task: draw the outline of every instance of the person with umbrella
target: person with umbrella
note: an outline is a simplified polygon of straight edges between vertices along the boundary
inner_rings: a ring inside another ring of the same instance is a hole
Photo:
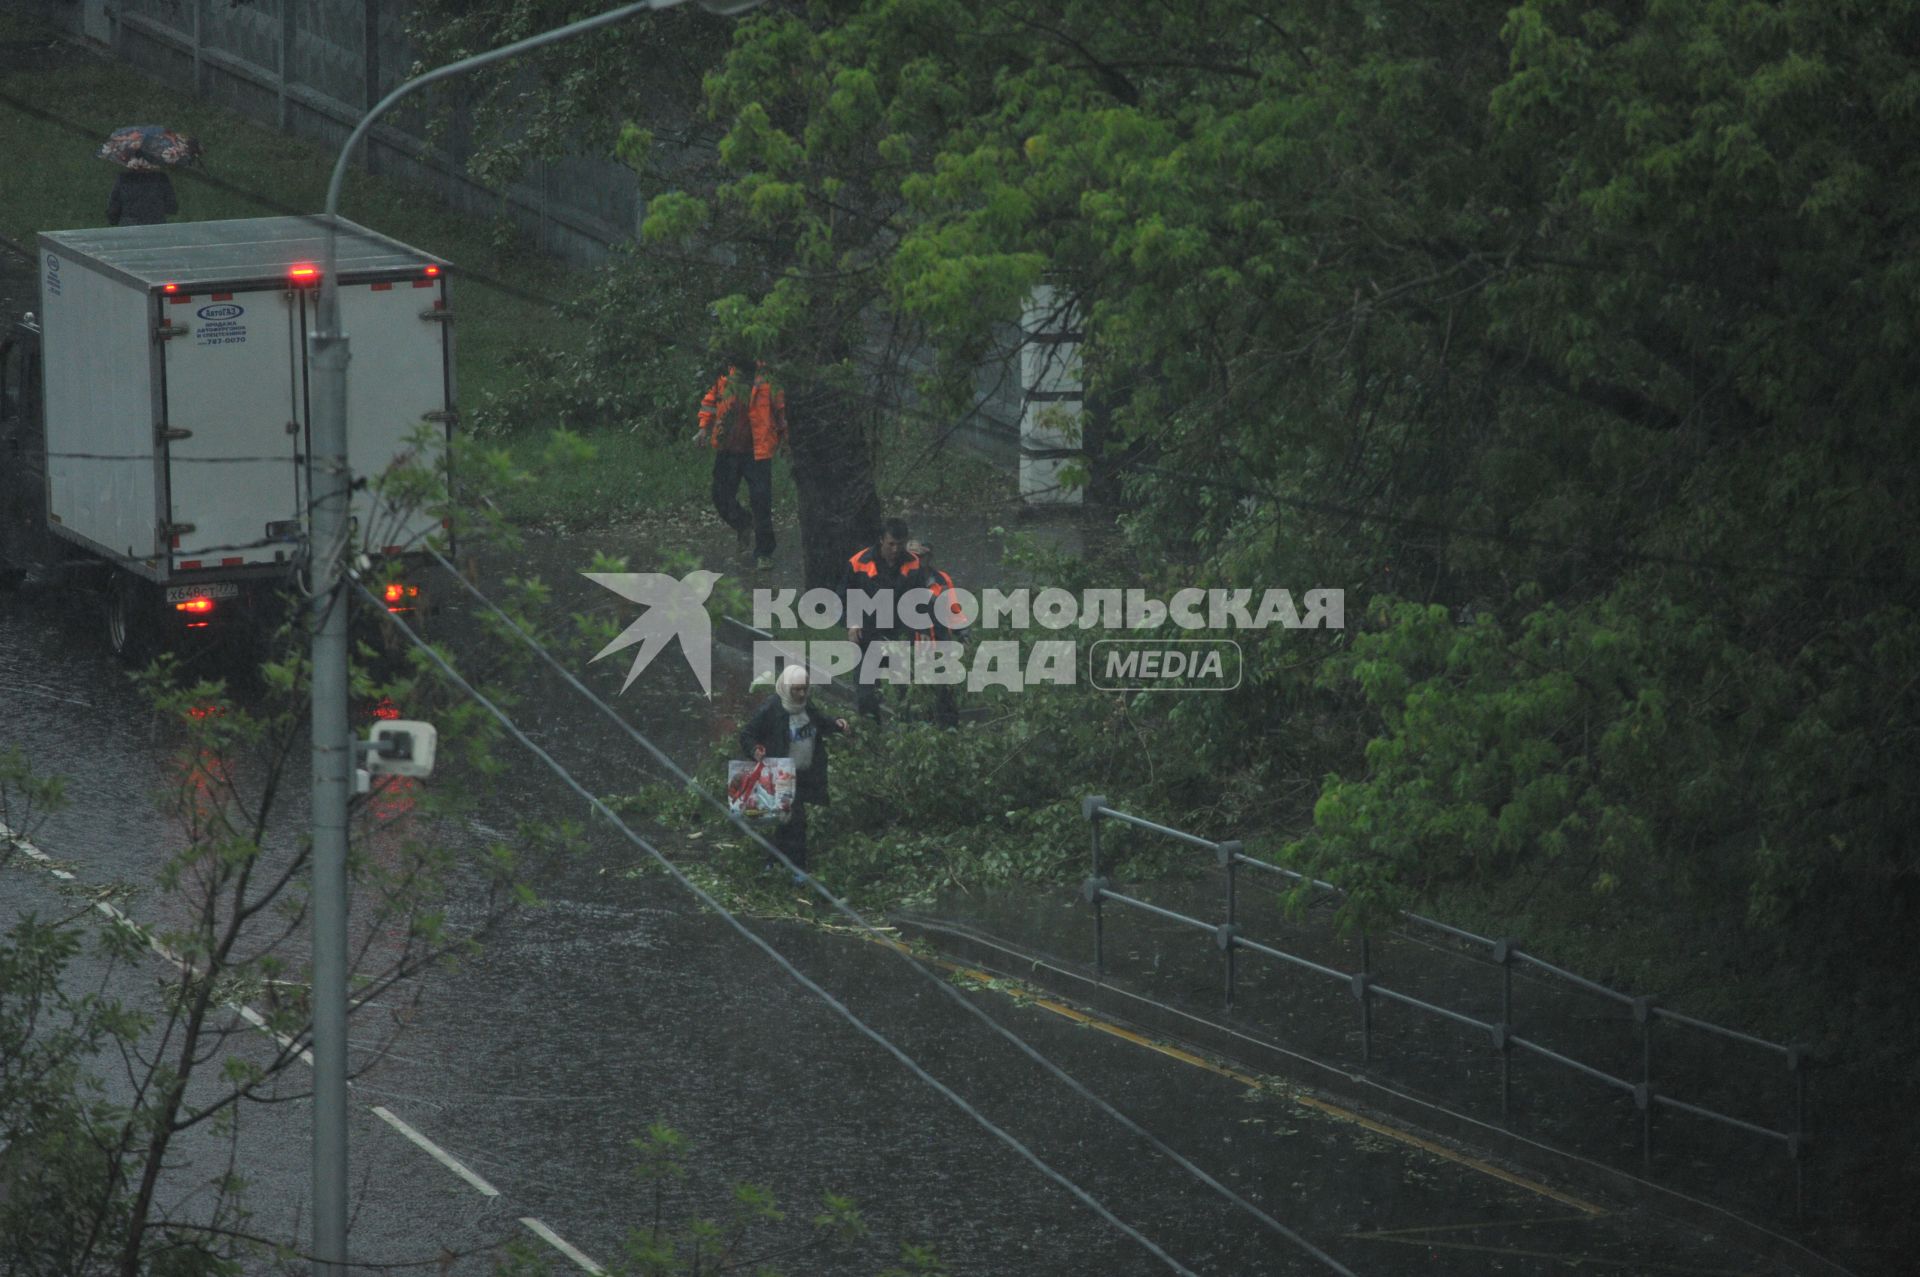
[[[107,221],[110,226],[159,224],[178,211],[178,201],[165,167],[195,161],[203,151],[197,140],[158,125],[136,125],[116,130],[100,148],[99,156],[120,165],[123,169],[110,192],[107,208]]]

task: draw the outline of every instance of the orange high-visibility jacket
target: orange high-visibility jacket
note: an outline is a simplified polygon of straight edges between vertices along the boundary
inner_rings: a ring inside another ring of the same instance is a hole
[[[915,630],[912,637],[916,643],[927,644],[939,639],[955,639],[964,637],[969,628],[952,595],[955,585],[950,575],[942,569],[928,569],[922,566],[923,587],[933,596],[927,611],[933,623],[932,628]]]
[[[757,460],[770,459],[785,438],[787,429],[784,392],[771,385],[764,376],[755,372],[747,398],[747,417],[750,425],[752,456]],[[705,394],[698,416],[698,429],[716,450],[724,445],[729,415],[737,410],[736,399],[737,387],[748,379],[738,367],[730,367],[727,373],[717,379]]]
[[[841,590],[843,614],[850,619],[854,612],[851,596],[855,590],[874,597],[886,594],[893,597],[894,622],[891,626],[871,628],[874,637],[896,637],[906,633],[898,613],[899,594],[926,584],[918,556],[906,555],[891,569],[884,568],[877,546],[868,546],[850,556],[844,569]]]
[[[927,571],[928,587],[935,600],[930,610],[936,625],[948,637],[956,637],[963,634],[970,627],[958,607],[952,593],[956,587],[951,577],[946,571],[935,568]]]

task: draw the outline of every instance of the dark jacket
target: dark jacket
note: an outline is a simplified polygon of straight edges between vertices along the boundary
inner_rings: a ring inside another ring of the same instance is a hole
[[[789,757],[791,752],[789,715],[776,694],[768,699],[741,729],[738,738],[741,756],[751,759],[756,745],[763,746],[768,757]],[[809,701],[806,711],[815,732],[813,763],[796,775],[796,798],[805,803],[824,805],[829,802],[827,781],[828,757],[826,737],[841,731],[835,720]]]
[[[163,172],[126,170],[120,173],[110,193],[107,209],[107,223],[112,226],[159,224],[178,211],[178,203],[169,177]]]
[[[869,546],[851,556],[843,570],[840,592],[846,624],[852,627],[854,612],[852,596],[856,591],[876,598],[892,595],[892,626],[876,626],[868,621],[860,625],[864,639],[906,637],[909,632],[900,615],[902,595],[915,588],[927,588],[929,582],[918,557],[904,554],[891,570],[881,561],[878,546]]]

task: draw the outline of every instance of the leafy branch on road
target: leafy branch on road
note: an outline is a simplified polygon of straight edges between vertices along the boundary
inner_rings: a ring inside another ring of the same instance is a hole
[[[683,1133],[658,1120],[629,1143],[637,1158],[633,1176],[649,1192],[649,1221],[629,1230],[622,1252],[604,1267],[608,1277],[720,1277],[724,1274],[749,1272],[758,1277],[781,1277],[775,1263],[804,1255],[831,1257],[838,1272],[860,1271],[875,1240],[872,1227],[852,1199],[828,1191],[803,1233],[789,1212],[780,1208],[770,1189],[741,1181],[725,1188],[726,1210],[721,1216],[694,1214],[675,1227],[667,1222],[671,1208],[690,1199],[682,1187],[690,1177],[691,1143]],[[508,1247],[496,1269],[496,1277],[552,1277],[563,1268],[550,1252],[524,1240]],[[908,1241],[900,1245],[899,1262],[878,1270],[875,1277],[944,1277],[948,1270],[930,1247]]]

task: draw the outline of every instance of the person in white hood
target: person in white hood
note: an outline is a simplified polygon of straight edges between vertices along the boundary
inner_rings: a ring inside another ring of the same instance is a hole
[[[790,817],[774,828],[771,841],[799,870],[807,868],[806,811],[807,805],[829,803],[827,736],[851,731],[846,718],[829,718],[811,703],[809,677],[803,664],[790,662],[775,680],[775,692],[740,730],[738,741],[741,755],[756,760],[770,756],[791,758],[795,769],[795,795]]]

